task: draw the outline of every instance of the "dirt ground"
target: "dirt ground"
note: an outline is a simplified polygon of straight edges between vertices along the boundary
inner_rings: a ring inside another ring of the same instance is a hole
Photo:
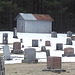
[[[75,63],[62,63],[62,69],[65,69],[67,71],[65,72],[57,73],[49,71],[42,71],[42,70],[47,68],[47,64],[45,63],[29,64],[25,63],[22,63],[18,64],[6,64],[5,67],[5,75],[75,75]]]

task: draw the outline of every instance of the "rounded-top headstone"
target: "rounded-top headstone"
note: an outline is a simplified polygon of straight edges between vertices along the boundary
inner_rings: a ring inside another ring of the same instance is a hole
[[[67,32],[67,37],[71,37],[72,36],[72,32],[70,31]]]
[[[66,45],[72,45],[72,39],[71,38],[67,38],[66,41]]]
[[[41,46],[41,51],[46,51],[46,47],[45,46]]]
[[[56,46],[56,50],[63,50],[63,44],[61,43],[57,43]]]
[[[13,50],[21,50],[21,42],[14,42],[13,45]]]
[[[51,31],[51,37],[56,38],[57,38],[57,32],[53,31],[52,33]]]

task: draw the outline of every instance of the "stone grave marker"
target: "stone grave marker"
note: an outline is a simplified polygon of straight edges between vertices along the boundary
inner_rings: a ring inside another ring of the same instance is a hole
[[[66,47],[68,48],[64,48],[64,54],[61,55],[64,56],[70,56],[68,57],[72,56],[75,56],[74,52],[74,48],[70,47]]]
[[[33,48],[28,48],[24,50],[24,60],[21,61],[24,63],[35,63],[36,59],[36,50]]]
[[[68,47],[69,48],[64,48],[64,54],[74,54],[74,48]]]
[[[23,43],[23,39],[20,39],[20,42]]]
[[[63,50],[63,44],[61,43],[57,43],[56,46],[56,50]]]
[[[18,54],[23,53],[23,50],[21,50],[21,42],[14,42],[13,45],[13,50],[10,52],[13,53]]]
[[[72,32],[70,31],[67,32],[67,37],[71,37],[72,36]]]
[[[18,38],[17,33],[17,28],[15,27],[13,31],[13,38]]]
[[[41,51],[46,51],[46,47],[45,46],[41,46]]]
[[[45,46],[51,46],[50,41],[45,41]]]
[[[1,56],[0,58],[0,75],[5,75],[5,71],[4,60]]]
[[[14,42],[13,45],[13,50],[21,50],[21,43],[19,42]]]
[[[48,56],[47,59],[47,68],[50,69],[60,69],[61,67],[61,57],[52,57]]]
[[[10,46],[6,45],[4,46],[3,46],[4,58],[6,60],[11,60],[9,47]]]
[[[47,57],[50,56],[50,50],[46,50],[46,55]]]
[[[72,36],[71,38],[74,42],[75,40],[75,36]]]
[[[3,44],[8,44],[8,33],[3,33]]]
[[[57,32],[53,31],[52,33],[51,31],[51,37],[56,38],[57,38]]]
[[[72,45],[72,39],[71,38],[67,38],[66,41],[66,45]]]
[[[38,47],[38,40],[32,40],[32,47]]]

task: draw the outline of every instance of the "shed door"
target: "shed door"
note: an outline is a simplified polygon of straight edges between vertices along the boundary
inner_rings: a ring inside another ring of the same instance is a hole
[[[25,31],[25,24],[24,20],[20,19],[18,21],[18,31],[23,32]]]

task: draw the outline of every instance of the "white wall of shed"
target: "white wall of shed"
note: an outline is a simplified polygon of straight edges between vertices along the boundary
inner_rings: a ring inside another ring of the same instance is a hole
[[[20,15],[17,20],[17,31],[20,32],[25,32],[25,21]]]
[[[32,33],[50,33],[52,30],[52,21],[43,21],[37,20],[39,21],[35,20],[37,21],[25,21],[25,32]]]

